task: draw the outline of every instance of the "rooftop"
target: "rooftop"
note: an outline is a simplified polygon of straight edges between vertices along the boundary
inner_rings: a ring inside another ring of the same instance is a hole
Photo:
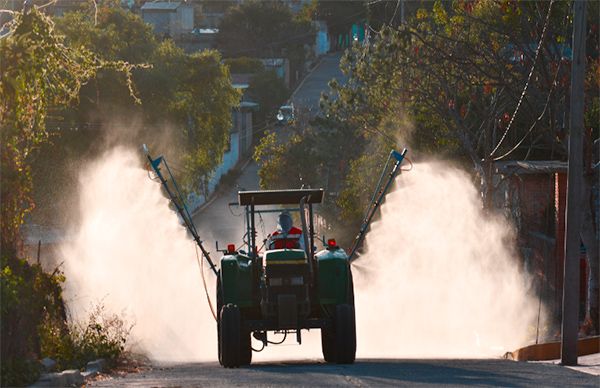
[[[146,2],[141,8],[141,10],[154,10],[175,11],[181,4],[181,2],[166,2],[162,1],[164,2]]]
[[[568,163],[560,161],[503,161],[494,163],[496,172],[502,174],[526,174],[555,173],[557,172],[566,173],[568,168]]]

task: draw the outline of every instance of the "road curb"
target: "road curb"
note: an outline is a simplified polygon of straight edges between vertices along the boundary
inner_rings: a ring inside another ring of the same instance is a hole
[[[518,349],[516,351],[507,353],[507,357],[516,361],[543,361],[560,359],[561,353],[561,342],[550,342],[552,343],[536,344]],[[582,356],[600,352],[600,336],[596,336],[578,340],[578,356]]]
[[[37,382],[29,387],[60,387],[75,386],[79,386],[83,385],[84,381],[84,377],[79,370],[66,370],[61,372],[43,374]]]
[[[69,370],[65,370],[61,372],[49,373],[42,374],[38,380],[32,385],[29,387],[59,387],[82,386],[87,378],[95,377],[106,369],[106,359],[96,359],[98,360],[91,361],[87,363],[85,371],[81,372],[75,369]]]
[[[203,211],[213,203],[219,196],[221,189],[217,189],[217,190],[213,192],[209,198],[209,200],[204,203],[194,210],[191,214],[193,219],[195,217]],[[238,171],[241,175],[245,170],[252,160],[252,156],[248,156],[241,164]],[[236,168],[229,170],[232,171],[236,169]]]

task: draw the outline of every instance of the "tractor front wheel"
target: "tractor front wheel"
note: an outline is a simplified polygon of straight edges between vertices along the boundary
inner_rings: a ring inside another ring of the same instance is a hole
[[[220,315],[219,335],[220,343],[220,360],[222,365],[228,368],[239,367],[241,363],[241,325],[241,316],[239,308],[233,304],[229,304],[221,308]]]

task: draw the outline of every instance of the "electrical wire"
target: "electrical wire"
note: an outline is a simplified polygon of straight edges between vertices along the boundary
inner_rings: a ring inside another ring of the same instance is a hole
[[[528,75],[528,77],[518,102],[512,115],[510,121],[499,142],[492,151],[489,156],[491,158],[496,152],[505,140],[507,135],[510,130],[515,119],[526,94],[539,56],[549,22],[552,6],[555,0],[551,0],[548,9],[545,22],[543,27],[538,45],[536,50],[531,69]]]
[[[210,311],[213,316],[213,317],[217,322],[217,318],[216,311],[213,305],[209,295],[208,288],[206,282],[204,270],[204,260],[201,259],[199,254],[198,252],[198,248],[196,244],[194,244],[196,256],[197,263],[199,264],[203,285],[205,292]]]
[[[391,25],[396,16],[398,9],[400,5],[400,2],[404,0],[397,0],[395,9],[393,14],[389,22],[388,21],[388,25]]]
[[[493,159],[495,161],[501,160],[515,151],[526,139],[531,133],[535,127],[541,120],[545,115],[546,112],[549,105],[550,100],[557,83],[557,80],[562,61],[559,61],[550,90],[549,90],[543,110],[540,114],[532,124],[526,133],[517,144],[508,151],[502,155]]]
[[[270,344],[277,345],[281,344],[286,340],[288,333],[288,331],[286,330],[284,330],[284,336],[282,340],[278,342],[270,341],[267,340],[266,342]]]

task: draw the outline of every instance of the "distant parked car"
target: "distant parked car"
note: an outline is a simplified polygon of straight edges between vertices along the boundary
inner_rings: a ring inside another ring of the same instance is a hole
[[[284,105],[280,107],[276,116],[276,125],[281,125],[279,126],[290,124],[294,121],[295,117],[294,112],[294,108],[293,104],[289,104],[291,105]]]

